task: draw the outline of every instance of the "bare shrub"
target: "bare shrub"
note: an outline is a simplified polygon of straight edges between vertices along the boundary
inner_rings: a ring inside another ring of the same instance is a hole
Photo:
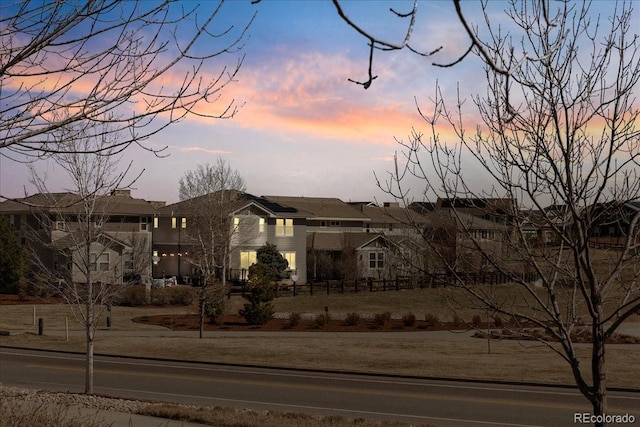
[[[146,303],[146,295],[145,286],[129,286],[124,289],[119,295],[117,300],[119,305],[124,306],[128,306],[133,307],[143,305]]]
[[[462,318],[457,314],[454,314],[452,318],[452,323],[453,321],[454,326],[459,326],[463,324],[464,324],[464,322]]]
[[[425,322],[430,325],[432,325],[436,324],[440,322],[440,320],[436,314],[428,313],[426,313],[425,316]]]
[[[414,326],[416,321],[416,316],[411,312],[407,313],[402,316],[402,322],[404,326],[409,327]]]
[[[345,320],[344,319],[344,324],[348,326],[355,326],[359,324],[361,320],[361,316],[357,313],[353,312],[347,314]]]
[[[300,313],[296,312],[292,312],[289,316],[286,326],[288,328],[293,328],[299,325],[302,317]]]
[[[379,328],[385,326],[387,323],[391,318],[391,313],[389,312],[385,312],[383,313],[379,313],[375,315],[373,320],[374,326],[374,327]]]
[[[501,328],[504,324],[504,323],[503,319],[499,316],[496,316],[493,318],[494,322],[494,326],[497,328]]]
[[[480,315],[479,314],[475,314],[472,319],[472,323],[473,327],[478,328],[482,325],[482,320]]]
[[[313,323],[316,328],[321,328],[325,326],[329,323],[330,319],[330,315],[327,313],[322,313],[317,315],[314,319]]]

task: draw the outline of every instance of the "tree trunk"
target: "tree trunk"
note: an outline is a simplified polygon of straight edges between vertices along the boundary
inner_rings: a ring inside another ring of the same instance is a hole
[[[85,327],[86,337],[85,373],[85,394],[93,394],[93,360],[94,334],[93,327],[94,317],[93,286],[90,272],[88,273],[87,288],[86,315]]]
[[[593,341],[592,348],[592,372],[593,382],[592,397],[591,401],[593,406],[593,413],[596,417],[603,416],[607,413],[606,384],[605,357],[605,348],[604,329],[602,323],[598,319],[594,324],[592,328]],[[603,427],[607,424],[603,421],[594,424],[599,427]],[[602,308],[600,304],[597,308],[599,314],[601,314]]]
[[[206,300],[205,295],[206,289],[203,284],[203,288],[200,289],[200,298],[199,303],[200,307],[199,332],[199,338],[203,338],[204,327],[205,309]]]

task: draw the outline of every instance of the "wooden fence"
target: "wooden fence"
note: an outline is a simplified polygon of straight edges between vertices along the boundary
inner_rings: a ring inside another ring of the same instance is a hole
[[[510,276],[499,272],[481,272],[479,273],[458,273],[457,275],[441,273],[417,277],[399,277],[395,279],[374,279],[342,280],[310,281],[304,284],[279,284],[276,290],[276,296],[295,296],[299,295],[336,294],[368,292],[381,292],[442,287],[458,284],[458,278],[468,285],[489,284],[493,285],[506,283],[512,280]],[[523,277],[527,282],[532,282],[538,279],[537,274],[528,274]],[[242,286],[237,286],[232,289],[232,293],[242,293],[244,290]]]

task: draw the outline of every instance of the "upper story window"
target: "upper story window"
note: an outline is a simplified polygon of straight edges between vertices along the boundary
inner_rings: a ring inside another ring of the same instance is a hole
[[[148,217],[140,217],[140,231],[148,231]]]
[[[187,219],[186,217],[182,217],[181,220],[181,227],[182,229],[186,229],[187,225]]]
[[[383,269],[384,267],[384,253],[382,252],[370,252],[369,255],[369,268],[372,269]]]
[[[330,222],[330,226],[333,227],[337,227],[341,226],[341,221],[333,220],[331,221]]]
[[[61,231],[66,231],[66,225],[65,221],[56,221],[56,230]]]
[[[159,227],[159,219],[158,217],[154,217],[153,220],[153,228],[156,229]]]
[[[171,220],[171,228],[173,229],[177,228],[177,219],[176,217],[172,217]]]
[[[276,225],[275,236],[293,236],[293,219],[276,219]]]
[[[265,218],[260,217],[259,220],[259,231],[260,233],[264,233],[265,229]]]

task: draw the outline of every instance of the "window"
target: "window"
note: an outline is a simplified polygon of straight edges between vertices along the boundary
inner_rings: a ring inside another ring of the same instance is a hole
[[[370,223],[366,223],[365,226],[365,231],[366,233],[370,233],[371,229],[371,227]]]
[[[276,233],[275,231],[276,236],[293,236],[293,219],[276,219]]]
[[[336,220],[332,221],[330,221],[330,226],[333,227],[337,227],[341,226],[341,222]]]
[[[158,251],[157,250],[153,250],[152,255],[153,253],[152,257],[153,265],[158,265],[158,263],[160,259],[158,255]]]
[[[240,268],[245,270],[249,268],[249,267],[257,262],[256,253],[256,251],[240,251]]]
[[[234,229],[235,230],[237,230],[239,228],[240,222],[240,218],[238,217],[234,217],[234,223],[233,221]]]
[[[182,217],[181,220],[181,227],[182,229],[186,229],[187,225],[187,219],[186,217]]]
[[[126,272],[130,272],[134,270],[134,262],[132,253],[128,252],[123,252],[122,256],[123,270]]]
[[[296,270],[296,252],[281,252],[281,254],[288,262],[288,268],[292,270]]]
[[[171,228],[174,229],[177,227],[177,219],[176,217],[172,217],[171,220]]]
[[[140,231],[147,231],[148,229],[148,217],[140,217]]]
[[[61,231],[66,231],[66,225],[64,221],[56,221],[56,230]]]
[[[259,220],[259,231],[260,233],[264,233],[265,229],[265,218],[260,217]]]
[[[93,253],[90,255],[91,267],[91,271],[99,271],[103,272],[105,271],[109,271],[109,253],[103,253],[99,254]]]
[[[159,224],[159,219],[158,217],[154,217],[153,220],[153,228],[156,229],[158,228]]]
[[[369,268],[372,269],[383,269],[384,267],[384,253],[382,252],[370,252],[369,255]]]

